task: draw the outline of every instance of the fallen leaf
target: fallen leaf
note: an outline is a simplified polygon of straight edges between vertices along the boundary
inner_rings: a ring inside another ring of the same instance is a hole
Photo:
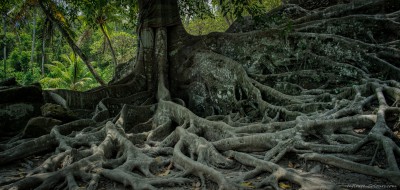
[[[163,170],[164,171],[156,175],[159,176],[167,176],[170,172],[173,165],[173,164],[171,161],[170,164]]]
[[[282,182],[280,182],[279,185],[279,187],[283,189],[287,189],[291,188],[291,185],[290,184],[286,184]]]
[[[161,163],[162,162],[162,158],[159,156],[155,158],[155,160],[157,163]]]
[[[246,187],[252,188],[256,188],[255,187],[252,183],[253,182],[243,182],[239,185]]]
[[[290,168],[294,168],[296,166],[290,161],[289,160],[288,167]]]

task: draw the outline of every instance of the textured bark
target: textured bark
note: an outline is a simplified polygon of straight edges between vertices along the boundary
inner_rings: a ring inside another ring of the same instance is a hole
[[[54,153],[41,164],[24,176],[17,179],[6,179],[0,182],[6,188],[28,189],[81,188],[96,189],[106,178],[133,189],[281,189],[288,186],[293,189],[335,189],[346,188],[347,181],[339,177],[350,175],[362,181],[366,186],[379,177],[378,184],[393,188],[400,185],[399,159],[400,153],[399,127],[400,103],[399,63],[397,58],[400,53],[398,26],[400,5],[392,4],[395,8],[387,9],[386,0],[360,0],[310,11],[295,5],[285,5],[270,12],[267,16],[271,18],[281,18],[282,14],[286,15],[285,19],[275,19],[258,22],[248,19],[249,23],[234,23],[233,27],[244,33],[215,33],[199,37],[176,34],[185,33],[180,25],[141,28],[140,58],[132,73],[107,87],[102,87],[86,92],[75,92],[62,90],[46,91],[45,101],[53,101],[71,109],[92,109],[93,116],[54,127],[49,134],[35,139],[14,138],[8,142],[0,145],[0,163],[4,164],[45,151]]]

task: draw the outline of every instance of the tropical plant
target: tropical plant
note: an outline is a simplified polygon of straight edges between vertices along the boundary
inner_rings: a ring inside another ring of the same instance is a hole
[[[82,91],[90,87],[93,80],[89,71],[85,68],[82,60],[73,53],[70,53],[70,55],[63,54],[61,56],[63,60],[61,61],[52,61],[52,64],[45,64],[45,66],[50,72],[48,76],[40,80],[40,82],[44,88],[63,88]]]
[[[196,35],[205,35],[211,32],[224,32],[227,28],[228,30],[229,25],[224,19],[222,16],[215,16],[215,17],[195,18],[190,20],[186,26],[185,27],[185,28],[189,34]]]
[[[112,46],[115,47],[116,58],[119,64],[120,63],[125,63],[134,58],[136,54],[136,48],[135,44],[137,43],[137,39],[135,35],[132,35],[126,32],[120,31],[118,32],[113,32],[111,36],[110,36],[112,40]],[[109,47],[108,46],[104,46],[105,41],[101,38],[98,32],[95,33],[96,40],[91,44],[90,49],[90,54],[92,55],[96,55],[98,61],[101,66],[112,61],[112,56],[110,51],[107,51]],[[101,59],[101,64],[100,62]]]

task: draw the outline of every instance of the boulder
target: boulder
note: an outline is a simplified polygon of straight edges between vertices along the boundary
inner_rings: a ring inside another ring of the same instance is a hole
[[[14,78],[8,78],[1,81],[0,82],[0,87],[7,87],[14,86],[18,86],[18,84],[16,80],[16,78],[12,77]]]
[[[16,87],[5,89],[0,90],[0,104],[8,104],[25,102],[36,103],[36,102],[43,103],[42,89],[40,87],[36,86],[24,86],[22,87]]]
[[[72,111],[65,108],[59,105],[50,103],[47,103],[41,107],[42,116],[47,117],[48,117],[60,120],[64,122],[68,122],[71,121],[78,119],[78,117]]]
[[[44,103],[42,94],[42,90],[36,86],[25,86],[23,87],[12,87],[4,89],[0,89],[0,135],[3,137],[8,137],[13,136],[20,132],[26,125],[30,118],[40,116],[40,108]],[[6,82],[2,84],[11,84]]]
[[[49,134],[51,130],[54,126],[62,124],[62,121],[56,119],[44,117],[36,117],[29,120],[23,131],[23,138],[30,138],[39,137],[43,135]]]

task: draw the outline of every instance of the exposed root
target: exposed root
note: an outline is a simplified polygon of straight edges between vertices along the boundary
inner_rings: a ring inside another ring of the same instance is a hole
[[[92,118],[75,121],[54,127],[50,134],[33,139],[23,139],[21,135],[0,146],[0,164],[5,165],[14,161],[44,152],[55,152],[50,157],[19,179],[0,179],[1,189],[64,189],[95,188],[106,178],[133,189],[156,189],[160,187],[170,188],[235,189],[266,188],[279,189],[287,182],[295,189],[336,189],[338,181],[317,168],[310,171],[307,163],[297,165],[290,162],[315,161],[356,173],[381,178],[382,182],[400,186],[400,171],[399,167],[400,145],[399,135],[400,101],[398,28],[400,5],[387,6],[384,0],[356,0],[348,4],[342,4],[310,12],[295,5],[287,5],[271,12],[268,16],[297,10],[298,15],[287,15],[293,19],[291,26],[279,20],[260,30],[243,33],[224,33],[195,38],[178,48],[167,46],[168,28],[155,29],[156,48],[154,54],[157,65],[157,86],[145,86],[146,78],[143,73],[135,74],[131,82],[98,89],[83,93],[64,91],[47,92],[47,99],[72,109],[92,109],[94,113]],[[383,31],[374,25],[383,22],[388,27]],[[354,30],[362,25],[363,31]],[[147,70],[139,67],[136,71]]]

